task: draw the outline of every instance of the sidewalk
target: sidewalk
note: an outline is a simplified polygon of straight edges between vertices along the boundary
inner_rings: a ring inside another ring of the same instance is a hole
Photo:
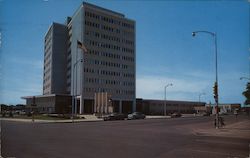
[[[165,116],[159,115],[146,115],[146,119],[164,119],[171,118],[171,116],[169,115]],[[196,117],[204,117],[201,115],[187,114],[182,114],[181,118],[185,118]]]
[[[97,118],[96,116],[92,115],[82,115],[80,116],[85,118],[83,119],[74,119],[74,122],[88,122],[103,121],[103,119],[101,118]],[[68,123],[72,122],[72,119],[54,120],[47,120],[35,119],[34,122],[37,123]],[[1,120],[12,121],[32,123],[32,119],[28,119],[14,118],[1,118]],[[146,119],[166,119],[171,118],[170,116],[146,116]]]
[[[218,129],[213,128],[195,129],[193,131],[195,135],[208,136],[217,136],[230,137],[241,138],[250,139],[250,120],[244,120],[231,124],[227,125]]]
[[[83,119],[74,119],[73,121],[76,122],[89,122],[102,121],[104,120],[96,117],[97,116],[91,115],[81,115],[85,118]],[[72,119],[68,119],[56,120],[57,119],[53,120],[46,120],[36,119],[35,118],[34,123],[71,123],[71,121],[72,123]],[[22,122],[33,123],[32,120],[33,119],[29,119],[13,118],[1,118],[1,120],[12,121]]]
[[[88,122],[103,121],[103,119],[102,118],[98,118],[94,115],[78,115],[83,118],[85,119],[74,119],[74,122]],[[56,120],[58,119],[53,120],[49,120],[35,119],[35,121],[33,122],[40,123],[68,123],[72,122],[72,119],[68,119]],[[31,117],[30,119],[12,118],[1,118],[1,120],[13,121],[24,122],[32,122],[32,121]],[[148,115],[147,114],[146,119],[168,119],[172,117],[170,116],[154,116]]]
[[[158,116],[146,115],[146,119],[161,119],[172,118],[169,116]]]

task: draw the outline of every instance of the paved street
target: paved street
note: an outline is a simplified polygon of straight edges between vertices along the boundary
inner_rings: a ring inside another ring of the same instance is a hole
[[[2,121],[2,156],[6,157],[29,158],[70,158],[94,158],[98,157],[107,158],[177,158],[181,157],[190,158],[245,158],[249,156],[250,130],[250,121],[249,117],[243,116],[239,116],[237,120],[232,116],[224,116],[226,125],[223,129],[215,130],[213,127],[213,117],[178,118],[172,119],[152,119],[142,120],[120,121],[98,122],[61,123],[39,123],[7,121]]]

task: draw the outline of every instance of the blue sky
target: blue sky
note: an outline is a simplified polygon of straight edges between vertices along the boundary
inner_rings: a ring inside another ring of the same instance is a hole
[[[195,38],[191,36],[191,32],[199,30],[205,30],[217,33],[218,43],[219,102],[224,103],[244,103],[244,98],[241,93],[245,88],[247,80],[240,80],[239,78],[244,76],[249,78],[249,66],[250,42],[249,12],[250,4],[247,0],[229,1],[197,1],[193,0],[185,1],[136,1],[132,0],[128,1],[95,1],[88,0],[87,2],[125,14],[129,18],[136,20],[136,64],[137,68],[136,77],[136,91],[137,97],[152,99],[164,99],[164,86],[169,83],[173,83],[173,86],[167,88],[167,99],[174,100],[183,100],[198,101],[198,97],[200,93],[207,93],[201,96],[201,100],[207,102],[214,102],[212,91],[213,85],[215,78],[214,38],[208,34],[198,34]],[[43,56],[43,44],[44,36],[49,26],[53,22],[64,23],[67,16],[71,16],[81,3],[81,0],[0,0],[0,21],[1,41],[0,64],[0,103],[11,104],[26,103],[19,97],[30,95],[37,95],[42,94]]]

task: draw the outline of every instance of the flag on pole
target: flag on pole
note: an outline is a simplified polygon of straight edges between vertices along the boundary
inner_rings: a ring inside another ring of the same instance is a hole
[[[81,49],[82,49],[86,54],[87,50],[84,44],[81,42],[77,40],[77,47]]]

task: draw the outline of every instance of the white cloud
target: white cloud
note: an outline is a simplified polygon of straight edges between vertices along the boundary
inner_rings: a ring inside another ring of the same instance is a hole
[[[174,78],[158,76],[138,76],[136,81],[137,87],[137,97],[155,99],[160,99],[164,98],[164,86],[168,84],[169,83],[173,83],[173,86],[167,88],[167,98],[171,100],[182,100],[184,99],[189,100],[196,99],[198,94],[206,90],[209,85],[211,85],[211,84],[208,80],[188,79]],[[195,96],[196,98],[193,97]]]
[[[197,71],[186,71],[178,74],[174,74],[164,73],[171,77],[164,76],[160,73],[161,74],[147,75],[137,75],[136,85],[137,97],[147,99],[164,99],[164,86],[169,83],[173,83],[173,86],[167,88],[167,99],[172,100],[181,100],[198,101],[199,93],[205,92],[207,94],[201,97],[202,101],[209,102],[209,101],[214,102],[213,93],[213,85],[215,80],[214,73],[201,72]],[[245,100],[241,93],[245,88],[246,83],[240,80],[240,76],[245,74],[239,72],[235,72],[231,71],[232,72],[221,72],[219,75],[219,97],[221,103],[241,103]]]

